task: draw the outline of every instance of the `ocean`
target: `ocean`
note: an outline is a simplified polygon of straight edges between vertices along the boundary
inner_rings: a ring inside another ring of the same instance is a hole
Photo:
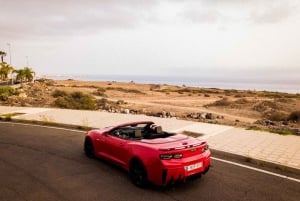
[[[165,84],[179,86],[187,86],[209,88],[233,89],[242,90],[268,91],[277,92],[283,92],[296,94],[300,94],[300,80],[288,80],[290,81],[272,79],[268,80],[251,78],[252,79],[234,78],[224,78],[202,77],[196,77],[174,76],[156,76],[134,75],[44,75],[39,77],[52,79],[57,80],[64,80],[71,79],[85,81],[107,81],[128,82],[132,82],[146,84]]]

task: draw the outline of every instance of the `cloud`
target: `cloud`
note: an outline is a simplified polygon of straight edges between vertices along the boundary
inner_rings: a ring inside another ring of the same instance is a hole
[[[248,22],[260,24],[271,23],[278,23],[282,22],[286,20],[290,17],[294,15],[299,7],[299,2],[296,0],[285,0],[287,1],[275,0],[271,1],[267,0],[253,0],[249,1],[241,0],[208,0],[210,1],[202,0],[189,0],[185,1],[176,1],[184,4],[185,8],[180,15],[186,20],[188,20],[194,23],[212,23],[221,22],[238,23],[242,22],[243,23]]]
[[[278,23],[287,19],[296,12],[295,6],[299,6],[298,0],[288,0],[284,1],[278,0],[253,0],[249,1],[241,0],[166,0],[162,1],[156,0],[78,0],[50,0],[18,0],[8,1],[0,0],[1,9],[0,28],[0,38],[4,40],[14,40],[26,38],[36,39],[40,38],[44,39],[50,37],[66,37],[78,34],[93,34],[106,30],[135,28],[142,24],[153,23],[151,24],[167,23],[171,24],[177,21],[187,21],[199,24],[203,24],[246,22],[259,23]],[[170,8],[177,8],[175,9],[167,10]],[[168,20],[163,20],[167,16]]]
[[[151,8],[157,4],[156,0],[149,1],[143,0],[124,0],[120,1],[114,0],[88,0],[90,1],[78,0],[74,1],[70,0],[66,0],[62,1],[58,0],[45,1],[37,0],[31,0],[25,1],[21,0],[5,1],[0,0],[1,5],[0,34],[1,38],[31,38],[47,36],[61,36],[70,35],[81,32],[86,33],[96,32],[103,29],[120,28],[125,28],[137,26],[143,19],[145,13],[151,11]]]
[[[254,10],[250,13],[250,18],[249,18],[252,22],[261,24],[270,23],[278,23],[283,21],[287,19],[291,16],[296,13],[297,9],[293,6],[286,2],[282,2],[280,3],[278,2],[276,3],[272,2],[274,3],[267,6],[262,7],[258,7],[258,9]]]
[[[184,11],[183,13],[179,14],[182,17],[192,22],[197,23],[214,23],[223,19],[224,19],[224,17],[218,10],[214,9],[210,9],[204,10],[206,9],[201,9],[197,10],[197,9],[192,8]]]

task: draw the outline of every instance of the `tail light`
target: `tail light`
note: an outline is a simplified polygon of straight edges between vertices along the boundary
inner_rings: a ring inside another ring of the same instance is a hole
[[[160,154],[160,159],[163,160],[169,160],[173,158],[174,159],[178,159],[182,158],[183,155],[181,153],[177,153],[175,154]]]
[[[202,149],[202,153],[206,152],[209,148],[208,144],[207,146],[206,144]]]

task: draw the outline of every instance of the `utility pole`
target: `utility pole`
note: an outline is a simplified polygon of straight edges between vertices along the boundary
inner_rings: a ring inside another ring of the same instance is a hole
[[[9,63],[11,66],[11,45],[12,44],[8,43],[7,44],[9,48],[9,49],[10,63]]]

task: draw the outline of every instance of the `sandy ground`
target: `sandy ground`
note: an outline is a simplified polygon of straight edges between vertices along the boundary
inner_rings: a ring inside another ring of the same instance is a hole
[[[18,106],[52,107],[52,104],[55,99],[52,95],[54,90],[60,90],[68,92],[72,92],[79,91],[90,94],[99,100],[104,99],[118,104],[110,107],[114,111],[121,112],[126,109],[140,113],[158,116],[165,113],[170,113],[178,118],[206,122],[248,127],[258,120],[265,119],[269,119],[279,125],[293,112],[300,111],[300,94],[291,94],[272,92],[258,91],[227,90],[211,88],[200,88],[194,87],[151,84],[140,84],[132,82],[124,83],[112,81],[102,82],[81,81],[71,80],[64,80],[62,81],[36,82],[22,87],[20,96],[24,96],[21,102],[17,100],[2,104],[8,104]],[[286,126],[294,128],[300,128],[299,123],[289,122]],[[202,118],[208,113],[212,113],[211,118]]]

